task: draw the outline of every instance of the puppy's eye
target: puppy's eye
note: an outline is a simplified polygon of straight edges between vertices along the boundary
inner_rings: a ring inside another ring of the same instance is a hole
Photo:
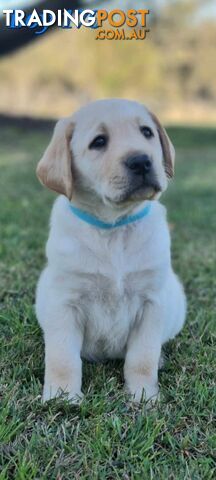
[[[149,139],[153,137],[154,135],[154,134],[150,127],[146,126],[141,126],[140,129],[141,133],[143,134],[145,138]]]
[[[90,143],[89,148],[90,149],[98,149],[96,150],[102,149],[107,146],[108,140],[108,139],[106,135],[98,135],[98,136],[94,138],[94,140]]]

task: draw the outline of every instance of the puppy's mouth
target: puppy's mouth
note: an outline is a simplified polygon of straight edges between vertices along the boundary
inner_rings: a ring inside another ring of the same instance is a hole
[[[160,185],[156,182],[149,184],[147,183],[142,185],[138,187],[132,187],[119,194],[119,195],[112,198],[108,196],[106,196],[106,200],[110,203],[121,206],[123,204],[131,203],[136,202],[140,202],[146,200],[154,200],[161,191],[161,189]]]

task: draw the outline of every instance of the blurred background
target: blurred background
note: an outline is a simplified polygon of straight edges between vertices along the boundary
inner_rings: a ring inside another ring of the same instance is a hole
[[[112,96],[126,97],[143,101],[159,114],[163,121],[170,123],[212,124],[216,122],[216,64],[215,60],[216,38],[216,5],[214,0],[157,0],[153,2],[138,0],[108,1],[96,3],[84,0],[64,2],[52,1],[29,2],[24,1],[1,1],[0,7],[8,8],[12,5],[20,8],[37,6],[38,10],[47,7],[68,8],[74,6],[110,8],[150,8],[149,23],[150,32],[145,41],[95,41],[95,30],[82,28],[78,30],[53,29],[51,33],[40,35],[31,34],[36,41],[22,44],[21,48],[8,52],[8,41],[6,37],[1,40],[5,53],[0,58],[0,112],[6,114],[39,117],[54,117],[63,116],[87,101],[98,98]],[[11,32],[17,35],[12,47],[19,46],[21,36],[28,33],[23,30]]]

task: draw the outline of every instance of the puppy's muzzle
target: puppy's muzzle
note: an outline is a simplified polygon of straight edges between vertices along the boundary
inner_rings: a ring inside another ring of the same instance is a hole
[[[125,164],[129,177],[129,181],[134,187],[134,189],[138,188],[147,187],[152,187],[156,192],[160,191],[160,186],[157,181],[156,178],[151,158],[145,154],[136,154],[131,156],[126,159]]]

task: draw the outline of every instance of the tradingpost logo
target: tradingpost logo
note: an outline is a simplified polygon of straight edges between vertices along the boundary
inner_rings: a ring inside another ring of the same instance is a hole
[[[34,8],[31,13],[27,14],[24,10],[18,9],[5,9],[2,11],[4,24],[7,28],[16,29],[21,29],[26,28],[33,29],[36,35],[41,35],[54,25],[59,28],[70,29],[75,29],[88,28],[95,29],[95,40],[144,40],[149,30],[147,25],[148,21],[149,10],[145,9],[136,10],[132,9],[126,11],[118,9],[110,10],[110,11],[101,9],[99,10],[83,9],[71,10],[61,9],[54,11],[45,9],[41,11]]]
[[[116,9],[109,12],[105,10],[99,10],[97,13],[97,28],[98,30],[96,36],[96,40],[106,40],[104,39],[113,40],[144,40],[149,29],[147,29],[147,17],[149,14],[149,10],[140,9],[140,10],[131,9],[126,12],[122,10]]]

